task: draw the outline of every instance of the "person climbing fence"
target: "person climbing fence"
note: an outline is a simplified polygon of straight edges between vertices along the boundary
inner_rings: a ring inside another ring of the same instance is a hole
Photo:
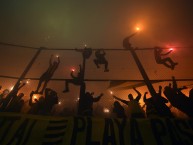
[[[157,64],[162,64],[167,67],[173,70],[174,70],[175,66],[179,63],[173,61],[170,57],[166,57],[164,58],[161,56],[165,56],[171,53],[173,51],[171,50],[166,53],[162,53],[163,51],[163,49],[159,47],[155,47],[154,49],[154,53],[155,59]]]
[[[92,49],[90,48],[85,47],[84,49],[76,49],[78,48],[74,49],[78,52],[81,52],[84,59],[89,59],[92,53]]]
[[[104,72],[108,72],[109,71],[108,66],[108,62],[106,58],[105,57],[106,54],[104,50],[100,49],[98,50],[96,50],[95,54],[96,58],[93,60],[95,64],[97,67],[97,68],[101,68],[100,67],[99,65],[104,64],[104,68],[105,66],[104,71]]]
[[[58,67],[60,63],[60,59],[58,55],[57,57],[57,61],[53,61],[53,55],[51,55],[51,57],[49,61],[49,66],[47,70],[45,70],[47,71],[43,73],[39,80],[39,82],[37,88],[35,92],[38,93],[43,94],[43,92],[47,86],[48,83],[54,74]],[[42,88],[40,92],[39,91],[39,90],[41,86],[42,86]],[[41,85],[43,84],[43,86]]]
[[[77,75],[78,76],[74,76],[74,70],[71,71],[71,75],[72,79],[66,80],[65,83],[65,90],[64,88],[63,93],[68,92],[69,92],[69,83],[71,83],[78,86],[81,85],[82,81],[83,83],[83,71],[81,65],[79,65],[79,71]]]

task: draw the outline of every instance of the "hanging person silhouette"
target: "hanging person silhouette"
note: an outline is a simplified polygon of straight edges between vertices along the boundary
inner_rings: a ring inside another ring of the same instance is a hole
[[[173,70],[178,63],[172,61],[172,59],[170,57],[162,58],[162,56],[165,56],[172,52],[172,50],[171,50],[166,53],[162,53],[163,51],[163,49],[159,47],[155,47],[154,49],[154,53],[155,59],[157,63],[158,64],[162,64],[169,68]]]
[[[104,64],[105,67],[104,72],[108,72],[109,71],[108,66],[108,62],[105,57],[106,54],[104,50],[100,49],[98,51],[97,49],[95,53],[96,59],[93,60],[95,64],[97,67],[98,68],[100,68],[99,64]]]
[[[68,92],[69,92],[69,83],[71,83],[75,85],[81,85],[81,84],[83,81],[83,71],[81,65],[79,65],[79,71],[77,75],[78,76],[74,76],[74,70],[72,70],[70,76],[71,74],[72,79],[68,80],[65,81],[65,88],[63,92],[63,93]]]
[[[44,91],[46,87],[48,82],[49,82],[52,77],[54,73],[58,67],[60,63],[60,59],[58,55],[57,57],[57,61],[53,61],[53,55],[51,55],[51,57],[49,61],[49,66],[47,70],[45,70],[47,71],[43,73],[39,80],[39,82],[37,88],[35,92],[38,93],[43,94],[43,90]],[[44,83],[41,91],[39,93],[40,86],[41,88],[42,83]]]

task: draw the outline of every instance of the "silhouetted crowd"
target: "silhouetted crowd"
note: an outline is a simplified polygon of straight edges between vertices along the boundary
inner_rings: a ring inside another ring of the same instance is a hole
[[[124,100],[112,94],[112,96],[114,99],[114,103],[112,104],[113,108],[112,109],[113,117],[122,118],[142,118],[165,117],[175,117],[171,111],[171,106],[165,104],[170,103],[171,105],[184,113],[191,118],[193,117],[193,88],[189,92],[189,96],[187,96],[181,91],[188,88],[184,87],[179,88],[174,77],[172,77],[173,82],[167,85],[169,86],[165,86],[163,91],[160,85],[158,93],[154,96],[147,98],[147,92],[145,92],[143,96],[136,88],[133,88],[137,95],[136,97],[132,94],[128,94],[128,100]],[[21,88],[25,86],[25,83],[19,85],[19,87],[15,88],[11,92],[7,89],[2,91],[2,87],[0,86],[1,91],[0,98],[0,112],[21,112],[22,108],[26,102],[30,107],[27,114],[46,115],[54,115],[54,106],[59,104],[57,92],[49,88],[45,88],[44,94],[33,91],[30,94],[28,101],[24,101],[23,96],[24,98],[24,93],[18,93]],[[81,85],[81,91],[79,101],[78,99],[77,115],[86,116],[93,116],[94,109],[93,108],[93,104],[100,101],[100,100],[103,95],[102,93],[98,96],[94,97],[94,92],[87,92],[85,83],[83,82]],[[139,102],[140,99],[143,99],[145,105],[142,107]],[[124,105],[128,106],[127,113],[123,106]],[[37,94],[40,97],[36,97]],[[164,93],[165,97],[162,96]]]

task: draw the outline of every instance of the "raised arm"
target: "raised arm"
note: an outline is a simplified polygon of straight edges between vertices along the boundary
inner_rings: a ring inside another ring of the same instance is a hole
[[[60,57],[58,55],[57,59],[58,57],[58,65],[60,62]]]
[[[173,88],[176,92],[178,89],[176,80],[174,76],[172,76],[172,82]]]
[[[161,55],[167,55],[173,51],[171,50],[166,53],[162,53]]]
[[[72,72],[70,74],[73,79],[76,78],[78,78],[74,76],[74,71],[70,71]]]
[[[160,95],[161,97],[162,91],[162,86],[159,86],[159,90],[158,95]]]
[[[32,106],[34,103],[32,101],[33,94],[36,92],[32,91],[30,94],[29,105],[30,106]]]
[[[141,97],[141,93],[134,87],[133,88],[137,94],[137,98],[136,96],[135,100],[139,101]]]
[[[148,92],[145,92],[143,98],[144,103],[147,101],[146,94],[147,96]]]
[[[101,98],[103,95],[103,93],[100,94],[100,95],[94,98],[93,97],[93,102],[98,102]]]
[[[181,91],[188,88],[185,86],[178,88],[178,91]]]
[[[120,101],[125,104],[126,104],[127,106],[129,101],[124,100],[117,97],[113,95],[113,97],[119,101]]]

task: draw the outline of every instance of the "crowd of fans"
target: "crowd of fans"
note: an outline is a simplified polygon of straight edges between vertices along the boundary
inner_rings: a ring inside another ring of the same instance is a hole
[[[193,88],[189,92],[189,96],[187,96],[181,91],[187,87],[178,88],[176,81],[174,77],[172,77],[173,82],[164,87],[164,91],[160,85],[158,93],[156,93],[156,96],[151,96],[149,99],[145,96],[149,93],[145,92],[143,95],[135,88],[133,88],[137,95],[136,97],[132,94],[128,94],[128,100],[124,100],[112,94],[112,98],[114,99],[114,103],[112,105],[112,110],[113,116],[116,116],[118,118],[141,118],[164,117],[176,117],[172,113],[169,105],[165,105],[169,102],[174,107],[185,113],[189,118],[193,117]],[[0,86],[1,91],[0,98],[0,112],[21,112],[23,107],[27,102],[30,107],[27,113],[29,114],[44,115],[55,115],[53,110],[54,106],[59,104],[57,92],[49,88],[45,88],[44,94],[38,92],[39,97],[37,98],[33,96],[38,94],[35,90],[31,92],[28,101],[24,101],[24,93],[18,93],[21,88],[25,86],[25,83],[19,85],[19,87],[15,88],[11,91],[7,89],[2,91],[2,87]],[[77,115],[86,116],[93,116],[93,104],[100,101],[100,100],[103,95],[102,93],[98,96],[94,97],[94,92],[87,92],[85,83],[81,84],[82,95],[78,101]],[[139,100],[144,100],[145,107],[140,105]],[[124,105],[128,106],[127,113],[124,106]],[[165,97],[162,96],[163,93]]]

